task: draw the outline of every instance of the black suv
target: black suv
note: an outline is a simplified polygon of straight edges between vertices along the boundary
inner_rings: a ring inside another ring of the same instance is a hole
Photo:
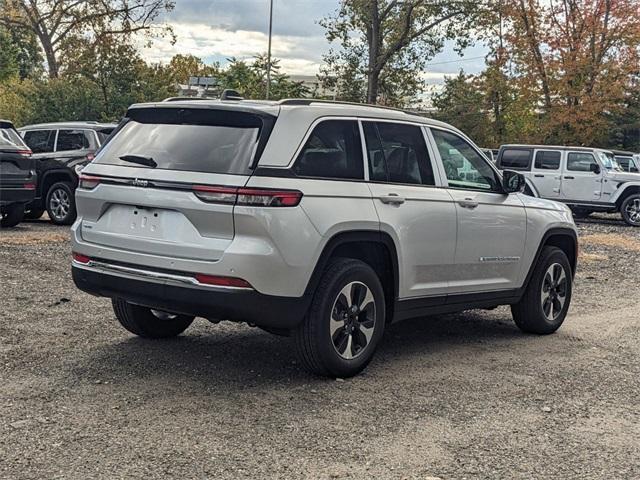
[[[51,123],[25,126],[18,130],[33,152],[38,178],[35,200],[27,206],[26,218],[40,218],[46,209],[52,222],[61,225],[70,225],[76,218],[74,193],[78,180],[76,168],[84,166],[92,160],[95,152],[116,127],[116,124],[92,122],[69,122],[65,123]]]
[[[0,208],[1,220],[0,224],[3,228],[16,226],[23,218],[26,204],[34,198],[36,185],[36,177],[34,161],[31,157],[31,152],[25,144],[11,122],[4,120],[0,120]]]

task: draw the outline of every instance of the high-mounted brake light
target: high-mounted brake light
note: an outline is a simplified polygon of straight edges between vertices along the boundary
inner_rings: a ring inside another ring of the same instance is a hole
[[[83,264],[88,264],[90,261],[90,257],[87,256],[76,252],[72,252],[72,257],[75,262]]]
[[[81,174],[79,178],[79,182],[78,187],[84,189],[92,189],[96,187],[100,182],[100,178],[98,177],[91,176],[87,175],[83,175]]]
[[[199,283],[208,285],[226,287],[239,288],[252,289],[252,286],[246,281],[242,279],[234,277],[229,277],[212,275],[202,274],[196,274],[195,278]]]
[[[295,190],[282,190],[217,186],[195,185],[193,188],[194,194],[203,201],[211,203],[218,203],[247,206],[280,207],[290,207],[297,206],[300,202],[303,196],[302,192]]]

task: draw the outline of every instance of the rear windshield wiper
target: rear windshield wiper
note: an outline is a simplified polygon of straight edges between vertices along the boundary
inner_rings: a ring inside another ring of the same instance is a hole
[[[157,163],[153,159],[152,157],[148,157],[139,155],[131,154],[126,154],[119,157],[120,159],[127,162],[139,164],[154,168],[157,167]]]

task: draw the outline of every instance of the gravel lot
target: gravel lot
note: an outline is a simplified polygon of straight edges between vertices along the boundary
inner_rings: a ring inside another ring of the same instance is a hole
[[[39,220],[0,233],[0,479],[74,478],[376,478],[395,479],[555,478],[640,479],[640,230],[627,227],[614,217],[599,216],[580,223],[581,258],[571,315],[557,334],[545,337],[523,335],[516,329],[506,308],[409,321],[391,327],[376,358],[362,376],[344,381],[319,379],[303,373],[296,364],[291,342],[245,326],[198,321],[180,338],[168,341],[144,341],[133,337],[116,324],[108,301],[77,292],[70,278],[68,230]]]

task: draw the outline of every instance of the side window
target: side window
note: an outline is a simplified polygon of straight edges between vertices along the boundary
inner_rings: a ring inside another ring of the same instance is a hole
[[[352,120],[326,120],[316,125],[295,162],[293,169],[296,174],[301,176],[333,178],[364,179],[364,173],[362,151],[358,123]]]
[[[363,127],[368,150],[370,179],[374,181],[386,181],[391,183],[435,185],[435,180],[431,163],[422,130],[419,126],[386,122],[364,122]]]
[[[616,156],[615,158],[618,164],[626,171],[630,171],[631,159],[628,157]]]
[[[59,130],[57,144],[57,151],[61,151],[80,150],[90,148],[90,144],[89,135],[91,135],[91,131],[81,130]]]
[[[591,171],[591,164],[598,165],[594,157],[591,153],[575,152],[569,152],[567,160],[567,170],[570,171],[587,172]]]
[[[56,130],[38,130],[36,131],[27,131],[24,135],[24,141],[34,153],[43,153],[52,152],[54,148]]]
[[[500,191],[499,181],[496,172],[490,167],[485,159],[466,141],[457,135],[450,132],[437,129],[431,129],[441,157],[448,181],[449,187],[462,189],[492,191]]]
[[[560,167],[561,152],[555,151],[537,151],[535,158],[535,168],[538,169],[554,170],[558,170]]]
[[[500,162],[500,168],[505,169],[522,170],[526,170],[530,169],[532,152],[528,149],[518,149],[508,148],[503,150]]]

